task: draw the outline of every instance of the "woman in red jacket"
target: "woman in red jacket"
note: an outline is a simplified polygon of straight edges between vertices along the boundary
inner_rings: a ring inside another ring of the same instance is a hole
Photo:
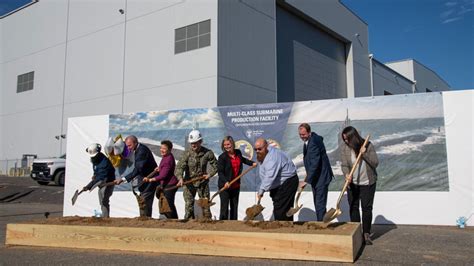
[[[251,166],[256,163],[244,157],[239,149],[235,149],[235,144],[233,139],[231,136],[227,136],[222,140],[221,147],[223,152],[218,159],[218,185],[219,189],[226,187],[227,189],[220,193],[221,206],[219,220],[237,220],[238,214],[238,205],[240,189],[240,180],[236,181],[232,185],[228,184],[243,171],[243,164]],[[230,206],[230,218],[229,216],[229,204]]]

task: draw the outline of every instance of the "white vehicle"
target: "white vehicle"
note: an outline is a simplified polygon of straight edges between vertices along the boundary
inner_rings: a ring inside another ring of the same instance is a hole
[[[54,181],[56,185],[64,186],[65,178],[65,174],[66,154],[58,158],[35,159],[33,162],[31,174],[30,175],[32,179],[36,181],[41,185],[46,185],[50,183],[48,182]]]

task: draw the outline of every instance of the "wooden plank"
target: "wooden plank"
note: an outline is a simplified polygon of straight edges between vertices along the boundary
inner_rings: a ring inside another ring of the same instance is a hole
[[[360,229],[360,224],[354,224],[354,230],[349,234],[324,234],[320,233],[316,234],[265,233],[253,232],[242,232],[168,229],[95,226],[60,225],[26,224],[7,224],[6,245],[19,245],[74,248],[137,251],[142,252],[151,252],[241,257],[325,261],[353,262],[362,244],[362,239]]]

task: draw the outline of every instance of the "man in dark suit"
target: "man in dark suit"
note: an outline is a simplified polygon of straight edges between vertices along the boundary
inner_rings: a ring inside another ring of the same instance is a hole
[[[332,170],[322,137],[311,131],[310,125],[306,123],[302,123],[298,128],[299,135],[304,143],[303,151],[304,159],[304,164],[307,176],[306,181],[300,182],[300,187],[304,188],[307,184],[311,185],[317,218],[317,221],[322,221],[326,212],[326,208],[328,191],[328,187],[334,176]]]
[[[142,184],[138,188],[140,195],[145,201],[145,206],[144,210],[140,210],[140,216],[144,215],[150,217],[152,216],[152,209],[155,191],[158,184],[158,182],[143,182],[143,178],[148,176],[150,173],[154,171],[157,166],[157,164],[152,153],[148,147],[138,142],[137,137],[133,135],[129,135],[125,140],[125,144],[130,152],[134,152],[134,168],[132,172],[118,180],[116,180],[116,184],[119,184],[123,182],[130,182],[136,178],[138,184]]]

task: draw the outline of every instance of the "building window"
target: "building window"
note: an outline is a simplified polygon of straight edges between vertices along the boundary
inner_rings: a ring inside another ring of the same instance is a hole
[[[432,92],[432,90],[431,90],[427,88],[426,87],[426,92]]]
[[[392,93],[388,91],[384,90],[384,95],[392,95]]]
[[[175,29],[175,54],[183,53],[184,52],[193,50],[208,46],[210,46],[210,39],[211,29],[210,20],[206,20],[201,22],[186,26],[181,28]]]
[[[20,92],[28,91],[33,89],[34,79],[34,71],[23,74],[17,76],[17,93],[22,93]]]

